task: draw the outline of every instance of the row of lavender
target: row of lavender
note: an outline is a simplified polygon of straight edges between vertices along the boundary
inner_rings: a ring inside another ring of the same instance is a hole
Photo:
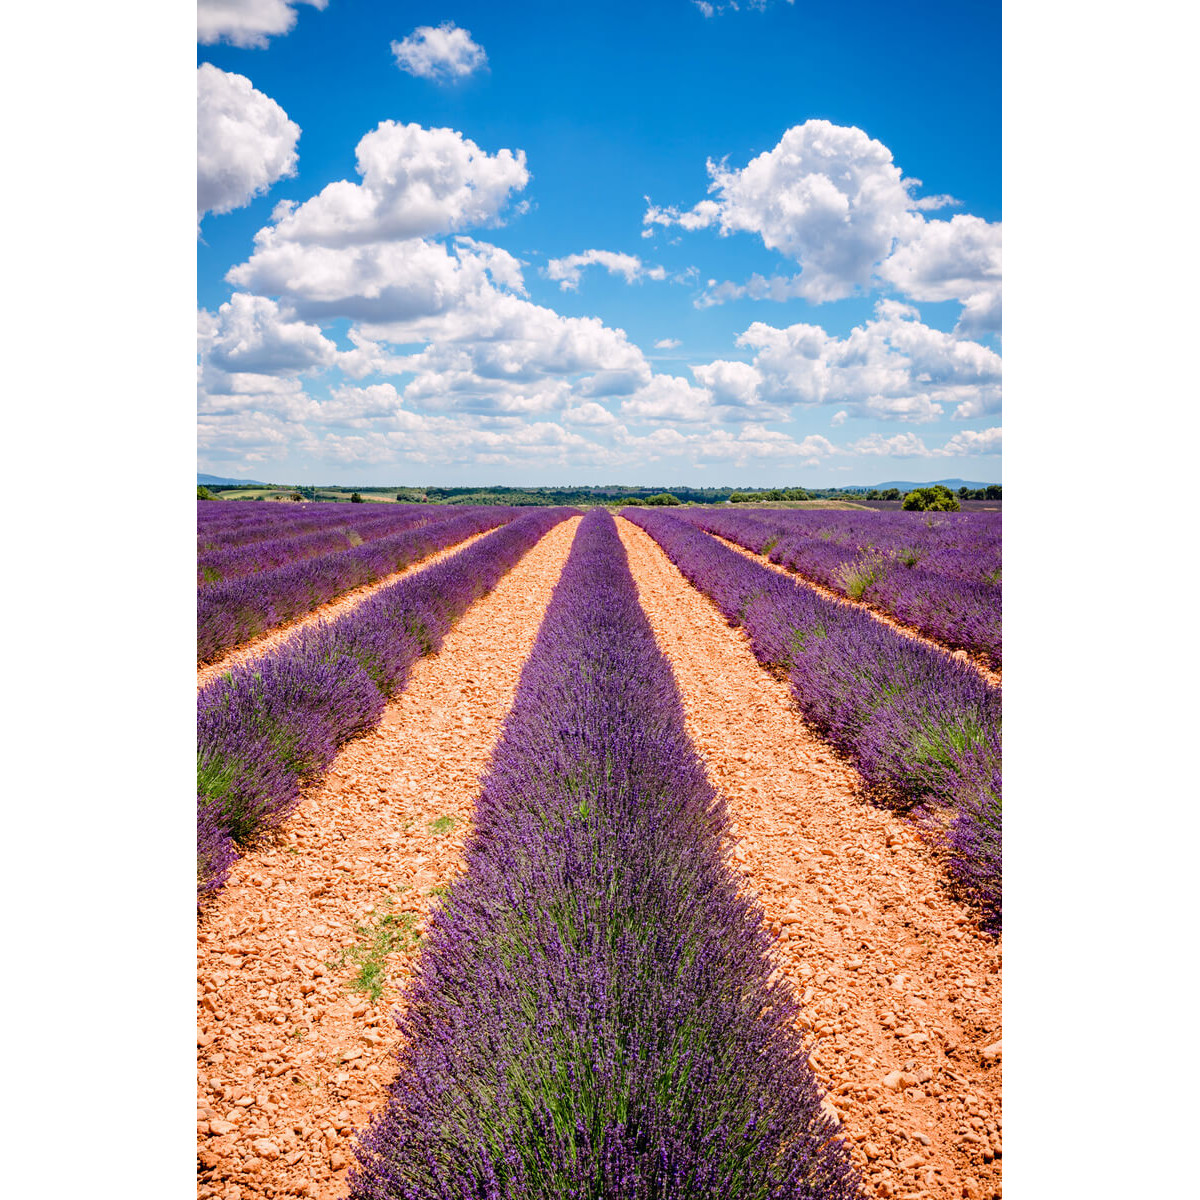
[[[387,510],[362,517],[349,516],[315,530],[294,532],[290,527],[274,536],[252,541],[237,541],[199,550],[197,558],[197,584],[201,587],[217,582],[236,579],[322,554],[346,550],[391,534],[418,527],[446,512],[414,505],[410,511]]]
[[[711,598],[730,623],[745,628],[754,654],[767,666],[787,672],[799,708],[820,733],[853,758],[867,785],[881,798],[934,819],[948,811],[952,874],[967,897],[980,907],[986,924],[998,929],[1001,918],[1001,696],[971,668],[891,630],[859,608],[831,601],[734,551],[677,516],[629,508],[622,513],[649,533],[694,586]],[[931,818],[930,831],[941,825]]]
[[[386,535],[352,548],[310,558],[200,589],[197,606],[197,661],[209,662],[260,633],[309,612],[356,587],[379,580],[431,554],[512,520],[520,510],[511,507],[491,506],[450,513],[418,527]]]
[[[430,511],[430,506],[415,504],[353,504],[349,503],[255,504],[233,501],[206,501],[197,504],[197,551],[249,544],[279,537],[319,531],[349,523],[354,524]]]
[[[267,830],[277,827],[298,803],[301,783],[324,772],[342,743],[377,724],[386,699],[402,690],[415,659],[438,649],[452,624],[475,600],[487,593],[546,532],[575,512],[569,509],[537,509],[520,517],[443,562],[397,581],[337,620],[299,632],[272,653],[223,674],[200,692],[198,699],[197,880],[198,898],[220,887],[239,849]]]
[[[762,555],[810,580],[877,608],[947,646],[977,655],[995,669],[1001,668],[1001,515],[997,513],[957,514],[892,513],[771,510],[726,512],[699,510],[682,514],[699,527]]]
[[[585,517],[537,638],[485,781],[465,855],[466,866],[433,916],[404,1011],[401,1061],[387,1106],[361,1138],[350,1186],[353,1200],[636,1198],[845,1198],[856,1194],[847,1154],[826,1115],[795,1022],[797,1007],[787,984],[770,980],[769,942],[757,904],[742,896],[720,849],[729,819],[686,735],[680,697],[644,614],[611,515],[598,510]]]

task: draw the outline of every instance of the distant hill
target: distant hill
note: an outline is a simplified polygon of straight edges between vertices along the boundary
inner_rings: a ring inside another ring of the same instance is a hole
[[[216,476],[202,473],[197,473],[197,479],[198,485],[211,486],[272,486],[261,481]]]
[[[973,490],[988,487],[989,483],[952,478],[924,482],[902,481],[891,481],[870,485],[879,490],[894,488],[901,490],[910,490],[921,487],[928,487],[939,483],[953,490],[964,486]],[[849,490],[859,490],[857,487]],[[991,483],[998,483],[994,479]]]

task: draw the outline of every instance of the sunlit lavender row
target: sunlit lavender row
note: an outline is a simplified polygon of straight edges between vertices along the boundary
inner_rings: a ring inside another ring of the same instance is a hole
[[[963,649],[998,670],[1001,666],[1001,513],[956,513],[817,511],[756,509],[731,512],[703,509],[681,513],[697,526],[758,553],[808,579],[881,610],[951,649]]]
[[[364,543],[200,588],[197,606],[197,656],[200,663],[212,661],[259,634],[309,612],[359,586],[378,581],[438,551],[512,520],[521,510],[496,506],[467,509],[448,509],[417,527],[392,533]]]
[[[428,938],[401,1014],[403,1049],[387,1107],[362,1137],[351,1181],[352,1200],[591,1200],[596,1197],[773,1200],[785,1197],[848,1200],[857,1193],[849,1158],[822,1103],[795,1020],[798,1007],[788,984],[773,980],[762,913],[721,857],[728,816],[686,734],[682,707],[670,666],[654,642],[611,516],[598,510],[585,517],[521,678],[517,696],[485,778],[461,873],[430,920]]]
[[[290,531],[259,540],[224,543],[199,551],[197,559],[197,584],[201,587],[246,576],[305,559],[352,548],[388,535],[419,527],[440,516],[445,516],[445,511],[420,505],[408,513],[389,510],[362,518],[348,517],[319,529],[295,533]]]
[[[197,503],[197,551],[309,533],[345,525],[359,526],[363,523],[405,516],[428,509],[425,505],[411,504],[283,503],[255,504],[233,501],[202,501]]]

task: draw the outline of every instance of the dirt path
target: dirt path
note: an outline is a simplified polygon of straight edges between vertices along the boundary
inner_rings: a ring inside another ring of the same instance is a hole
[[[416,954],[416,938],[434,899],[429,889],[445,884],[454,872],[483,771],[513,699],[520,672],[567,556],[579,518],[553,528],[447,636],[440,654],[416,662],[406,691],[388,707],[377,730],[344,748],[323,782],[308,794],[276,844],[237,862],[227,885],[200,921],[198,965],[199,1026],[198,1131],[201,1200],[300,1195],[327,1200],[342,1196],[351,1137],[382,1102],[391,1072],[396,1030],[390,1015]],[[376,1000],[348,985],[378,962],[381,990]]]
[[[688,583],[649,536],[623,518],[618,523],[642,601],[660,646],[671,662],[684,700],[688,729],[714,782],[726,794],[738,839],[732,854],[781,937],[778,964],[798,988],[817,1043],[812,1057],[865,1176],[867,1194],[885,1197],[982,1198],[1000,1195],[1000,947],[979,932],[970,913],[945,895],[943,868],[908,825],[863,800],[858,775],[846,761],[807,729],[785,685],[758,666],[743,633],[728,626],[716,608]]]
[[[1002,685],[1001,672],[995,670],[981,659],[965,650],[954,650],[931,638],[887,613],[871,605],[853,600],[838,592],[751,551],[731,540],[709,533],[708,535],[731,549],[763,566],[786,576],[799,585],[810,588],[829,600],[859,609],[904,636],[919,642],[940,653],[960,660],[971,666],[992,685],[998,687]]]
[[[231,651],[219,661],[197,667],[197,691],[201,690],[210,680],[237,665],[270,652],[300,629],[323,620],[334,619],[356,607],[376,592],[388,586],[407,574],[426,569],[462,550],[494,530],[489,530],[482,533],[473,535],[452,546],[429,555],[373,583],[363,585],[350,591],[309,613],[266,631]]]

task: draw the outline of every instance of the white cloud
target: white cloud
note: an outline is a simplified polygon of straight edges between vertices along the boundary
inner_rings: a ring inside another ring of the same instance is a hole
[[[215,314],[200,310],[200,349],[206,363],[225,373],[291,376],[307,371],[327,367],[335,363],[339,355],[336,345],[324,336],[318,326],[286,318],[273,300],[236,292]]]
[[[604,267],[610,274],[621,275],[627,283],[632,284],[644,276],[656,280],[665,279],[665,270],[661,267],[646,268],[639,256],[609,251],[593,249],[581,253],[549,260],[544,271],[549,279],[559,282],[561,290],[574,290],[578,288],[582,272],[587,266],[596,265]]]
[[[756,321],[736,340],[756,351],[753,366],[760,380],[754,387],[754,399],[777,404],[838,404],[850,415],[916,422],[931,422],[943,413],[945,405],[955,405],[959,416],[973,415],[973,410],[997,411],[1000,403],[1001,359],[993,350],[923,325],[916,309],[892,300],[877,302],[875,317],[840,339],[818,326],[800,323],[781,329]],[[692,369],[699,379],[718,363]],[[744,396],[748,399],[751,376],[743,374]]]
[[[1002,329],[1002,288],[998,286],[971,296],[966,299],[955,330],[956,334],[965,337],[975,337],[992,333],[1000,333]]]
[[[197,0],[197,40],[202,44],[208,45],[221,41],[243,48],[266,48],[270,37],[284,35],[291,31],[297,20],[295,4],[304,3],[321,10],[327,6],[328,0]]]
[[[616,418],[610,411],[594,401],[585,401],[584,403],[572,406],[563,413],[563,420],[567,423],[595,427],[610,427],[616,425]]]
[[[694,230],[716,224],[722,236],[745,231],[759,235],[765,245],[802,265],[799,276],[767,279],[757,274],[744,284],[713,284],[699,303],[712,304],[743,297],[782,300],[798,296],[815,303],[843,298],[883,283],[917,300],[967,300],[999,287],[1001,227],[966,214],[930,222],[922,213],[956,203],[951,196],[913,197],[920,180],[903,177],[888,148],[857,128],[812,119],[785,132],[778,144],[737,170],[709,159],[710,190],[717,198],[704,200],[687,210],[648,204],[643,220],[648,232],[660,225]]]
[[[491,156],[459,132],[446,128],[428,129],[414,123],[403,125],[388,120],[364,136],[356,147],[357,169],[363,182],[336,181],[299,206],[277,206],[273,225],[260,230],[255,239],[256,248],[267,249],[286,243],[333,247],[360,245],[383,240],[429,236],[495,222],[511,192],[523,189],[529,179],[524,152],[504,149]]]
[[[849,415],[846,410],[840,410],[834,414],[830,423],[832,427],[838,427],[845,423]]]
[[[679,339],[669,338],[664,338],[654,342],[654,349],[670,350],[677,348],[682,344]]]
[[[959,214],[948,220],[922,221],[880,266],[880,277],[906,295],[919,301],[965,300],[985,287],[999,288],[1001,276],[1001,227],[973,216]]]
[[[770,4],[772,0],[739,0],[728,0],[724,3],[714,3],[709,0],[693,0],[694,4],[706,19],[722,14],[728,11],[764,11]],[[785,0],[790,5],[794,4],[794,0]]]
[[[876,432],[866,437],[859,439],[848,448],[849,453],[866,456],[881,456],[901,458],[927,457],[930,453],[921,439],[912,433],[905,433],[886,437]]]
[[[1002,427],[994,427],[981,431],[963,430],[956,434],[939,450],[934,452],[939,456],[948,457],[964,455],[988,455],[1002,453]]]
[[[205,63],[197,69],[197,220],[209,212],[220,214],[244,206],[278,180],[295,174],[300,128],[274,100],[254,88],[249,79]]]
[[[440,82],[465,78],[488,63],[484,49],[473,41],[468,30],[457,27],[451,20],[437,27],[425,26],[418,27],[402,41],[392,41],[391,46],[398,68],[412,75]]]
[[[637,421],[663,421],[691,423],[709,420],[713,417],[712,394],[705,388],[697,388],[682,378],[668,375],[655,375],[631,397],[622,403],[621,411],[624,416]]]

